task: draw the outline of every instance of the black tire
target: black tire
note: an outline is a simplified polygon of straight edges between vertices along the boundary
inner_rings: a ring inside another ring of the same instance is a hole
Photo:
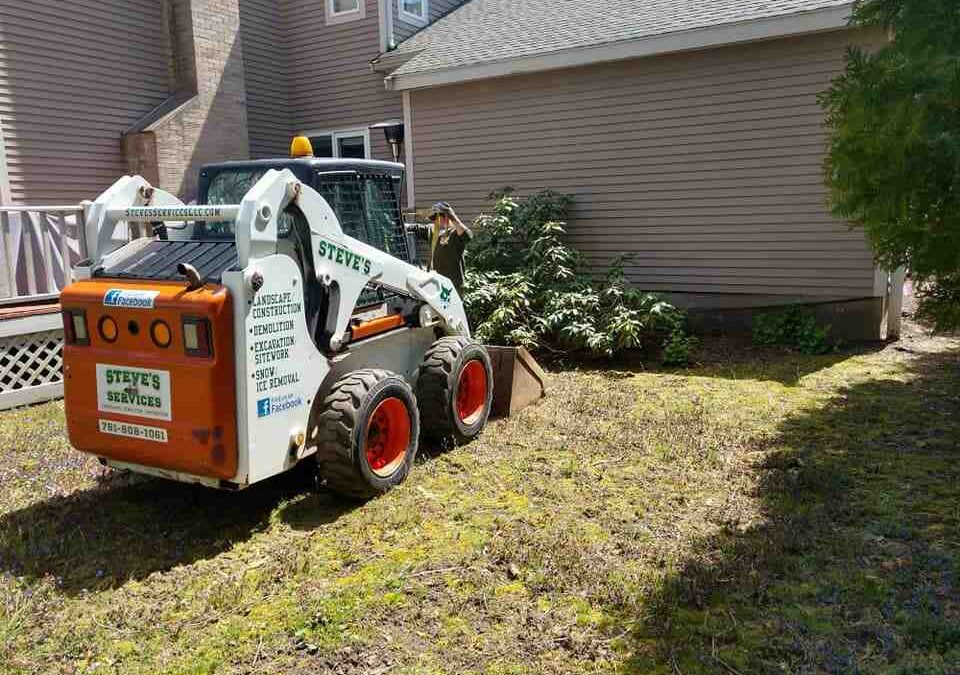
[[[420,416],[424,434],[437,441],[451,439],[458,445],[468,443],[479,435],[485,427],[491,410],[493,395],[493,370],[489,355],[484,347],[470,338],[458,337],[443,337],[435,342],[426,354],[418,375],[417,394],[420,407]],[[482,408],[476,415],[471,415],[465,421],[458,412],[457,403],[460,393],[461,373],[473,361],[480,362],[486,377]]]
[[[317,470],[323,485],[338,493],[352,498],[365,499],[382,494],[404,481],[413,465],[419,442],[419,415],[416,398],[410,386],[404,378],[388,371],[369,369],[352,372],[337,381],[324,401],[318,424]],[[409,438],[402,459],[379,469],[372,466],[367,452],[373,439],[367,434],[377,434],[380,425],[371,423],[371,417],[388,407],[394,412],[398,410],[396,402],[385,403],[389,399],[397,399],[404,405],[409,423]]]

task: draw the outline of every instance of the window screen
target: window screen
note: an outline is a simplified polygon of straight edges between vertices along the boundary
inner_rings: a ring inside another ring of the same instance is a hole
[[[371,176],[364,179],[365,197],[364,203],[368,238],[366,242],[395,257],[405,260],[410,260],[405,232],[401,222],[399,205],[392,176]]]
[[[337,215],[344,233],[391,255],[405,260],[409,260],[405,233],[401,221],[394,180],[389,176],[359,174],[354,172],[318,173],[318,190]]]
[[[353,172],[344,172],[340,173],[319,174],[317,184],[317,190],[332,208],[338,219],[345,234],[362,241],[366,241],[361,183],[357,174]]]
[[[400,259],[409,261],[407,241],[401,220],[394,180],[390,176],[368,175],[351,172],[318,174],[317,189],[337,215],[344,233]],[[385,300],[388,296],[380,287],[370,286],[361,294],[359,306],[376,304]]]

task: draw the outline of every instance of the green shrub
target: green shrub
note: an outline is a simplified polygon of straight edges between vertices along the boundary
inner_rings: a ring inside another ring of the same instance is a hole
[[[916,287],[916,295],[918,303],[916,319],[942,332],[960,330],[960,273],[952,275],[942,276],[936,279],[917,282]]]
[[[689,361],[693,350],[699,342],[695,337],[687,335],[684,330],[681,328],[671,332],[664,343],[662,360],[665,366],[677,366],[686,365]]]
[[[531,349],[565,354],[586,353],[611,356],[658,341],[665,349],[665,359],[676,366],[687,362],[694,341],[684,333],[685,317],[679,310],[652,294],[640,292],[627,286],[623,267],[627,258],[616,259],[602,282],[594,282],[582,272],[580,254],[562,241],[571,197],[547,190],[520,201],[507,190],[497,194],[493,214],[479,217],[476,223],[477,236],[468,249],[464,300],[476,337],[486,343],[524,346]]]
[[[755,344],[763,346],[783,346],[795,349],[805,354],[821,354],[830,350],[829,327],[822,327],[818,325],[813,314],[797,306],[793,306],[781,311],[759,315],[753,319],[753,340]]]

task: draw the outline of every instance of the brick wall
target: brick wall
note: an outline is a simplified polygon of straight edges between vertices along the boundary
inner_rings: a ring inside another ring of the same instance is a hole
[[[205,163],[249,157],[249,145],[243,59],[238,0],[163,0],[167,42],[169,49],[168,68],[174,93],[166,103],[142,121],[128,134],[124,144],[129,170],[139,173],[158,186],[188,201],[196,198],[198,168]]]

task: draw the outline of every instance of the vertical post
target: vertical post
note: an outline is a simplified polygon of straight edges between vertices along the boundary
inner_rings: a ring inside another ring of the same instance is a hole
[[[23,251],[27,281],[27,287],[28,295],[34,296],[38,294],[34,256],[33,255],[33,245],[30,226],[25,228],[21,218],[21,247]]]
[[[59,244],[62,263],[63,280],[60,291],[72,282],[72,269],[67,218],[65,213],[59,214],[59,221],[61,232],[61,238]],[[78,215],[78,219],[82,216]]]
[[[8,214],[0,212],[0,246],[3,256],[2,261],[5,271],[3,282],[0,286],[0,297],[4,296],[15,297],[17,293],[16,284],[16,272],[12,262],[16,258],[10,250]],[[11,204],[12,199],[4,138],[3,119],[0,117],[0,206]]]
[[[5,246],[7,255],[7,268],[9,277],[10,291],[10,297],[15,298],[21,295],[18,283],[18,269],[20,258],[20,253],[23,243],[22,238],[23,228],[20,226],[20,238],[18,238],[11,221],[10,213],[2,214],[4,225]],[[16,224],[20,225],[20,213],[17,214]]]
[[[902,323],[902,312],[904,291],[906,274],[906,269],[901,267],[893,272],[891,276],[890,291],[890,298],[888,314],[888,323],[887,338],[891,340],[896,340],[901,337]]]
[[[84,199],[81,203],[81,210],[77,215],[77,236],[79,244],[79,253],[81,261],[88,259],[88,248],[86,236],[87,230],[87,224],[90,210],[93,205],[93,201]]]
[[[410,90],[403,90],[402,95],[404,130],[405,170],[406,176],[407,198],[407,209],[414,209],[416,202],[415,197],[414,162],[414,138],[413,115]]]
[[[38,220],[37,235],[40,239],[41,246],[40,247],[44,277],[46,288],[46,293],[55,293],[57,290],[53,268],[53,252],[51,246],[52,234],[52,230],[47,212],[36,212]]]
[[[2,246],[3,257],[1,261],[3,269],[3,284],[5,288],[5,297],[16,297],[16,283],[15,254],[12,250],[12,243],[10,239],[9,216],[6,212],[0,211],[0,243]]]

